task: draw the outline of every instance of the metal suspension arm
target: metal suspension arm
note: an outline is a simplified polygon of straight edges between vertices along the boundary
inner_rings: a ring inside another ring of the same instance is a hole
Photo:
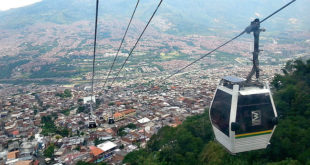
[[[259,79],[259,71],[260,73],[259,65],[259,61],[258,57],[260,52],[259,47],[259,38],[260,32],[265,31],[264,29],[260,29],[260,23],[259,19],[254,19],[256,20],[252,21],[250,26],[248,27],[247,27],[245,31],[249,34],[249,33],[253,32],[254,40],[254,44],[253,61],[253,66],[251,71],[248,75],[246,79],[247,82],[251,81],[252,76],[255,74],[256,74],[256,79]]]

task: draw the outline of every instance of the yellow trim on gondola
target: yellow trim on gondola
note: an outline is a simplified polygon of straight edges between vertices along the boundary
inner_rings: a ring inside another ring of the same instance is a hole
[[[264,131],[250,133],[240,134],[235,136],[236,138],[240,138],[253,136],[265,134],[269,134],[273,131],[271,130],[268,130]]]

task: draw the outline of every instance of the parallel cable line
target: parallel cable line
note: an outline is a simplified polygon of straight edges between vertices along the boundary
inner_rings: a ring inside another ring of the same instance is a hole
[[[111,84],[111,86],[113,85],[116,79],[119,75],[122,70],[130,57],[132,54],[138,43],[146,30],[154,16],[162,3],[163,0],[160,0],[160,1],[157,7],[153,13],[147,24],[144,28],[142,32],[137,40],[135,44],[131,50],[129,54],[125,60],[121,67],[114,78]]]
[[[141,0],[138,0],[134,10],[131,17],[126,29],[126,30],[123,37],[118,49],[112,64],[109,71],[104,83],[103,88],[104,89],[108,80],[109,77],[116,61],[119,53],[124,41],[127,34],[129,28],[131,24],[133,18],[135,14],[137,8],[140,1]]]
[[[92,101],[93,103],[94,89],[94,82],[95,72],[95,68],[96,52],[96,48],[97,34],[97,30],[98,16],[98,12],[99,0],[97,0],[96,3],[96,11],[95,26],[94,44],[93,51],[93,60],[92,73],[91,88],[91,102],[90,100],[91,106],[90,104],[91,112],[91,116],[93,112],[92,113],[93,108],[93,104]]]

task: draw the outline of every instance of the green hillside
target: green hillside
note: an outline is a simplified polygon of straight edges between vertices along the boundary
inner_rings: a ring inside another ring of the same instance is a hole
[[[310,60],[303,62],[299,60],[292,62],[288,62],[286,66],[283,70],[284,75],[276,75],[272,83],[275,90],[274,98],[280,118],[278,126],[271,140],[271,144],[267,149],[242,153],[233,156],[226,152],[214,139],[207,111],[203,114],[187,118],[182,125],[175,128],[167,127],[162,128],[157,134],[152,136],[145,149],[141,149],[130,153],[125,157],[124,162],[133,165],[156,164],[167,165],[197,164],[214,165],[212,164],[221,165],[233,164],[235,165],[252,164],[259,165],[263,164],[274,165],[293,165],[310,164],[310,72]]]

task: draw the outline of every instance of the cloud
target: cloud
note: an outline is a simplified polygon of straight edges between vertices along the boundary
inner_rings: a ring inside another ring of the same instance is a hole
[[[218,23],[221,22],[217,19],[215,17],[213,21],[216,23]]]
[[[299,19],[293,18],[289,18],[289,22],[292,24],[297,24],[298,20]]]
[[[0,0],[0,10],[3,11],[8,10],[13,8],[17,8],[29,5],[42,1],[43,0]]]

